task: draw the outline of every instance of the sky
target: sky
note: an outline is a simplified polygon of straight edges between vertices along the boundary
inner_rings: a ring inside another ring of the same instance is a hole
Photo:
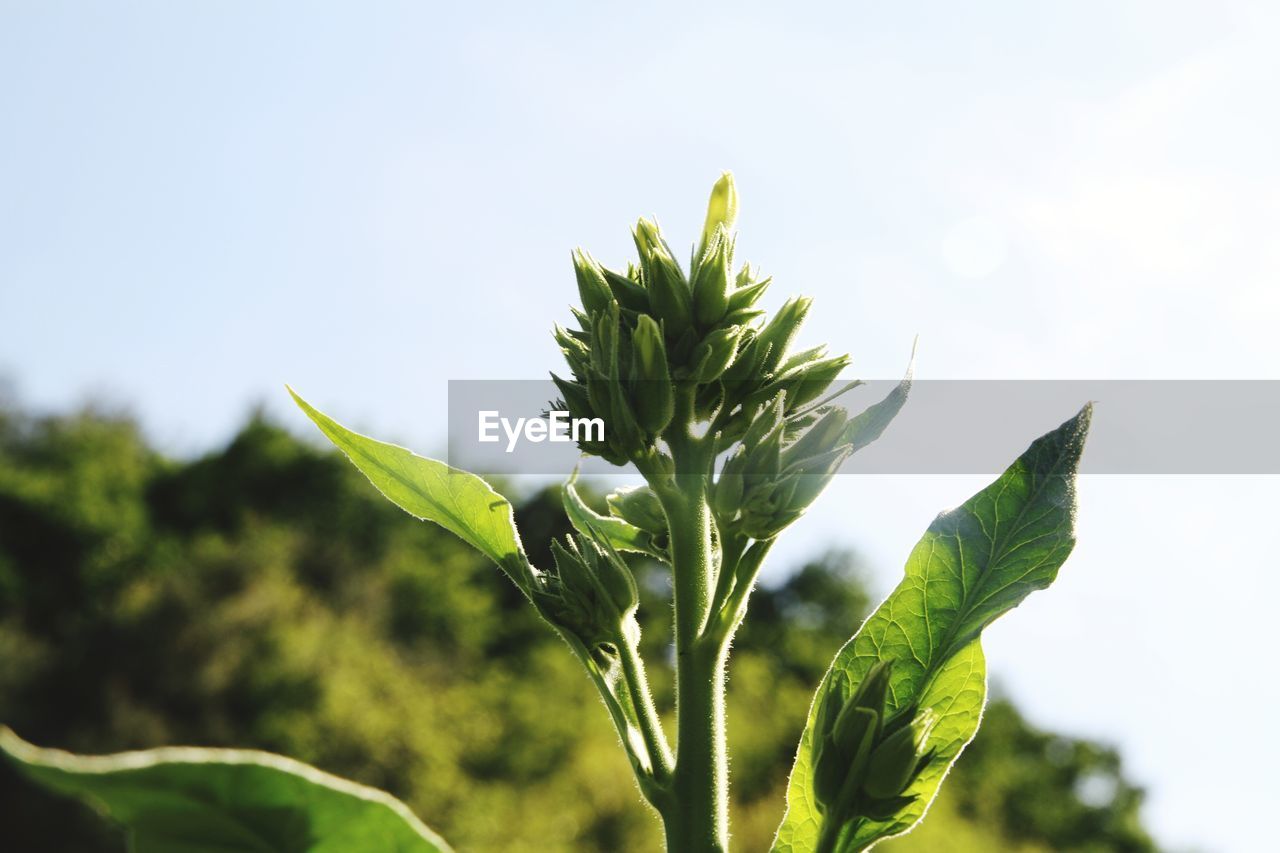
[[[447,380],[541,378],[560,361],[548,331],[575,298],[569,251],[582,244],[608,264],[626,261],[634,218],[655,214],[677,246],[695,239],[710,185],[724,168],[735,171],[742,200],[738,252],[776,277],[768,308],[795,292],[816,299],[804,338],[853,353],[852,377],[899,377],[918,334],[917,376],[935,379],[1279,379],[1280,151],[1280,15],[1272,3],[1202,2],[705,4],[143,3],[0,2],[0,372],[25,406],[54,411],[89,400],[130,407],[168,452],[192,455],[223,443],[255,405],[310,436],[282,390],[286,381],[346,424],[431,454],[443,447]],[[1150,791],[1143,815],[1169,848],[1251,852],[1270,837],[1280,748],[1262,724],[1280,701],[1271,630],[1280,583],[1267,535],[1274,529],[1274,477],[1097,477],[1081,482],[1078,547],[1056,583],[985,634],[991,673],[1040,725],[1118,744],[1131,774]],[[881,593],[894,585],[907,553],[934,515],[982,487],[982,477],[842,477],[781,543],[771,572],[783,573],[827,542],[860,550]]]

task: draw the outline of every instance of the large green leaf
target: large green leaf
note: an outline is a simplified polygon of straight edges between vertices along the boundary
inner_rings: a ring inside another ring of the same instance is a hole
[[[83,756],[32,746],[6,728],[0,728],[0,753],[8,757],[25,776],[51,790],[91,801],[128,829],[132,853],[226,853],[240,850],[261,853],[448,853],[450,847],[422,823],[401,802],[383,792],[343,780],[287,758],[257,751],[176,747],[103,756]]]
[[[938,516],[907,559],[905,578],[837,655],[816,696],[824,698],[837,672],[856,686],[876,662],[889,659],[894,665],[888,705],[890,712],[907,706],[932,707],[941,717],[928,742],[936,756],[905,793],[917,799],[886,820],[863,820],[843,842],[841,851],[863,850],[882,839],[906,832],[919,821],[954,760],[977,731],[985,698],[985,666],[978,636],[986,625],[1021,602],[1030,592],[1047,587],[1074,546],[1075,475],[1091,415],[1088,406],[1075,417],[1039,439],[993,483],[959,507]],[[779,853],[810,853],[817,849],[822,817],[815,804],[812,785],[814,702],[803,734],[787,792],[788,808],[773,847]]]
[[[434,522],[446,528],[494,560],[523,589],[527,590],[531,572],[516,529],[511,504],[478,476],[417,455],[404,448],[355,433],[313,407],[290,388],[294,401],[320,429],[369,479],[384,496],[415,517]]]

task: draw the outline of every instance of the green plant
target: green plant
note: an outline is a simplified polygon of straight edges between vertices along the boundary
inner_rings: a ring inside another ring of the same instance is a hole
[[[440,524],[492,559],[572,650],[598,691],[628,758],[640,793],[662,819],[670,851],[722,851],[728,849],[728,759],[725,742],[724,677],[730,645],[747,611],[749,596],[773,541],[811,504],[850,454],[878,438],[906,400],[911,374],[885,399],[852,418],[834,400],[856,383],[827,394],[849,359],[817,349],[790,352],[810,300],[791,299],[768,321],[755,305],[769,284],[745,265],[734,273],[736,190],[728,174],[713,189],[707,220],[687,275],[653,223],[641,219],[634,232],[640,263],[623,273],[606,269],[584,252],[574,254],[581,304],[574,328],[554,331],[570,367],[556,408],[607,423],[605,435],[582,441],[582,451],[637,468],[648,485],[611,494],[607,516],[588,507],[571,476],[563,488],[564,506],[577,534],[553,546],[552,564],[534,567],[521,544],[509,502],[476,476],[352,432],[293,395],[301,408],[387,498],[414,516]],[[1090,417],[1088,408],[1038,440],[989,487],[934,521],[908,560],[904,579],[837,655],[816,693],[797,753],[775,851],[861,851],[918,823],[953,762],[978,729],[987,683],[979,636],[987,624],[1051,581],[1073,546],[1074,476]],[[278,757],[241,751],[173,749],[91,758],[35,748],[3,730],[0,747],[28,776],[50,788],[96,800],[131,829],[135,850],[447,850],[448,846],[388,796]],[[674,751],[650,696],[639,641],[636,584],[623,552],[663,562],[672,569],[677,700]]]

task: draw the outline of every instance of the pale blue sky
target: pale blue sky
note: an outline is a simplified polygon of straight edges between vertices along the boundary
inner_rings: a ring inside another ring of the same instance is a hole
[[[0,2],[0,367],[31,406],[62,407],[95,396],[132,405],[163,447],[190,453],[221,442],[258,400],[303,432],[280,389],[287,380],[339,419],[429,452],[442,445],[447,378],[537,378],[558,364],[548,330],[575,296],[567,255],[581,243],[610,263],[626,258],[631,220],[652,212],[681,246],[693,238],[708,187],[722,168],[735,170],[743,199],[741,253],[777,277],[771,305],[795,291],[817,299],[807,338],[851,350],[858,376],[897,377],[919,333],[919,375],[931,378],[1280,378],[1280,200],[1277,17],[1265,3],[1112,2],[1061,4],[679,4],[332,4]],[[1274,530],[1275,480],[1093,477],[1082,485],[1081,543],[1056,587],[989,632],[991,668],[1039,723],[1119,742],[1133,773],[1152,791],[1146,815],[1169,846],[1250,852],[1269,839],[1280,749],[1260,724],[1280,701],[1272,658],[1276,565],[1264,538]],[[841,478],[783,549],[781,569],[830,539],[862,548],[886,591],[930,517],[981,485],[967,478]],[[1221,711],[1227,723],[1206,734],[1202,715]]]

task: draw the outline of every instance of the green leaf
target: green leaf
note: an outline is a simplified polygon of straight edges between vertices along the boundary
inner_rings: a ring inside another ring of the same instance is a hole
[[[434,522],[449,530],[496,562],[526,592],[533,574],[519,538],[510,502],[495,491],[481,478],[438,461],[421,457],[404,448],[367,437],[351,431],[316,409],[289,388],[295,402],[319,428],[368,478],[385,497],[415,517]]]
[[[103,756],[81,756],[31,745],[0,726],[0,753],[8,757],[24,775],[49,790],[89,800],[128,829],[132,853],[226,853],[234,850],[267,853],[349,853],[353,851],[387,851],[391,853],[448,853],[451,848],[412,814],[404,804],[383,792],[341,779],[291,759],[257,751],[176,747]]]
[[[977,730],[985,700],[985,666],[978,635],[994,619],[1018,605],[1030,592],[1047,587],[1074,546],[1075,475],[1091,415],[1088,405],[1077,416],[1033,443],[995,482],[957,508],[938,516],[907,559],[905,578],[837,655],[816,695],[798,751],[787,794],[788,808],[773,845],[777,853],[812,853],[817,850],[822,818],[815,804],[812,782],[814,722],[819,702],[837,676],[856,686],[877,661],[892,659],[894,665],[887,706],[890,710],[931,707],[941,718],[926,746],[936,751],[932,761],[903,794],[916,799],[884,820],[863,819],[846,832],[836,849],[845,852],[866,849],[879,840],[905,833],[920,820],[950,767]]]
[[[576,488],[578,473],[576,469],[562,487],[562,498],[566,513],[575,529],[583,535],[593,539],[602,538],[617,550],[644,554],[662,560],[667,560],[666,554],[654,545],[650,534],[615,516],[606,516],[595,512],[583,500]]]

